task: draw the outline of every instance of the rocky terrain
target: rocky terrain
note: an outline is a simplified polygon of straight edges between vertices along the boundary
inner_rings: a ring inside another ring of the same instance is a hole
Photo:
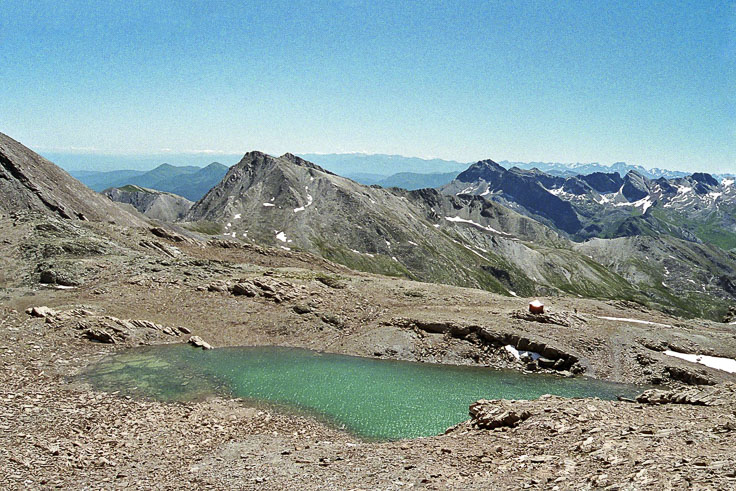
[[[193,203],[187,199],[173,194],[133,185],[129,185],[117,188],[108,188],[101,193],[116,202],[130,204],[147,217],[165,222],[175,222],[183,219]]]
[[[736,486],[732,450],[736,441],[733,385],[736,375],[672,356],[672,352],[736,359],[736,326],[727,323],[683,318],[623,300],[590,299],[554,292],[541,298],[547,306],[544,314],[530,314],[525,307],[532,298],[356,271],[297,247],[262,245],[151,222],[106,200],[107,216],[79,218],[62,191],[51,189],[48,194],[64,205],[68,219],[43,201],[28,197],[30,210],[0,211],[0,401],[0,466],[4,471],[3,487],[11,489],[60,488],[319,488],[397,489],[412,487],[434,489],[502,488],[553,489],[726,489]],[[482,401],[469,408],[469,420],[436,437],[388,442],[363,440],[308,416],[221,396],[190,402],[166,403],[92,390],[78,375],[105,356],[142,344],[185,343],[195,335],[216,348],[239,345],[282,345],[362,356],[551,372],[563,377],[576,373],[608,380],[642,384],[643,395],[631,402],[544,397],[536,401]],[[498,226],[511,217],[520,238],[540,233],[529,220],[476,199],[466,201],[439,201],[437,207],[470,202],[478,214]],[[309,202],[301,182],[314,182],[314,186],[335,186],[340,179],[307,164],[298,165],[299,187],[279,206],[288,212]],[[260,208],[216,208],[214,198],[210,210],[200,201],[200,213],[244,214]],[[509,356],[508,346],[540,353],[539,359]],[[408,192],[390,195],[412,207]],[[537,238],[552,245],[559,238],[552,233]],[[258,168],[245,164],[231,172],[248,173]],[[255,202],[276,204],[258,194]],[[12,180],[8,189],[23,190]]]
[[[83,260],[94,267],[73,290],[38,285],[29,264],[27,279],[6,281],[0,327],[3,414],[1,462],[10,488],[112,486],[176,488],[187,482],[195,486],[281,488],[294,485],[313,488],[426,488],[513,487],[575,489],[617,485],[622,488],[700,485],[719,489],[733,486],[734,403],[714,405],[632,403],[551,398],[514,404],[526,417],[513,425],[488,430],[480,417],[439,437],[394,442],[366,442],[302,415],[294,415],[225,398],[186,403],[160,403],[95,392],[73,377],[102,356],[142,343],[185,342],[193,334],[216,346],[274,344],[358,355],[551,371],[507,357],[504,343],[537,349],[551,358],[574,360],[584,373],[607,379],[673,387],[734,382],[732,375],[664,355],[666,348],[735,358],[736,344],[733,326],[674,318],[628,305],[569,298],[546,299],[550,314],[536,318],[523,313],[526,301],[486,292],[355,273],[304,253],[226,243],[163,239],[143,230],[126,235],[111,234],[125,249],[124,255],[89,253]],[[1,229],[13,244],[4,244],[3,258],[47,217],[25,221],[4,219]],[[176,258],[139,244],[154,240],[181,252]],[[76,242],[101,234],[91,225],[83,226]]]

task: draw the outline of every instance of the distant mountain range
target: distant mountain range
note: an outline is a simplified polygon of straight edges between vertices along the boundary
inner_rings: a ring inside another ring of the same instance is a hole
[[[356,154],[302,154],[301,157],[313,162],[330,171],[365,185],[379,185],[385,187],[399,187],[410,190],[432,187],[440,187],[448,182],[472,164],[449,160],[435,159],[425,159],[395,155],[354,153]],[[535,168],[552,175],[563,176],[587,175],[598,172],[607,173],[616,172],[622,177],[632,170],[649,179],[686,177],[690,173],[657,168],[647,169],[641,166],[619,162],[609,165],[593,163],[512,162],[503,160],[497,163],[508,170],[513,167],[530,170]],[[733,176],[733,174],[714,175],[719,179]]]
[[[425,159],[414,157],[407,157],[398,155],[350,153],[348,154],[299,154],[306,160],[312,162],[329,171],[344,177],[353,178],[353,176],[374,177],[384,178],[395,174],[408,172],[425,174],[446,173],[453,171],[462,172],[469,164],[455,161],[438,159]]]
[[[536,169],[526,170],[515,167],[507,170],[491,160],[478,162],[459,175],[455,180],[441,188],[444,193],[481,195],[546,224],[565,236],[577,241],[593,238],[610,238],[640,235],[667,235],[691,241],[700,241],[716,245],[726,250],[736,249],[736,188],[733,177],[718,179],[706,173],[696,173],[682,177],[650,179],[631,169],[622,177],[617,172],[605,173],[600,172],[569,177],[556,176]]]
[[[149,171],[124,170],[104,172],[90,171],[71,171],[71,175],[94,190],[100,192],[110,188],[116,188],[131,185],[172,193],[183,197],[191,201],[196,201],[203,196],[222,179],[227,172],[228,166],[214,162],[203,168],[192,166],[175,166],[165,163]]]
[[[586,175],[599,172],[604,173],[616,172],[622,177],[632,170],[649,179],[656,179],[661,177],[670,178],[685,177],[689,173],[680,171],[673,171],[659,168],[647,169],[639,165],[633,165],[622,162],[617,162],[610,165],[605,165],[597,163],[560,163],[538,162],[518,162],[500,161],[499,164],[503,167],[507,169],[514,167],[530,170],[535,168],[549,174],[561,176],[567,176]]]

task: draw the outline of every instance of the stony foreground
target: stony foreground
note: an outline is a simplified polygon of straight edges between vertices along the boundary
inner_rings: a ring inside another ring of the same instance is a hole
[[[93,225],[71,229],[62,221],[45,230],[36,221],[0,221],[4,282],[0,320],[0,462],[3,489],[71,488],[356,489],[668,489],[736,489],[736,405],[729,385],[736,377],[664,355],[664,349],[736,357],[734,326],[680,319],[629,304],[558,297],[544,299],[550,309],[547,317],[528,317],[522,310],[528,300],[503,297],[480,291],[358,274],[306,254],[210,242],[206,244],[125,229],[117,234],[113,245],[101,239]],[[474,407],[474,418],[437,437],[391,442],[366,442],[310,418],[222,398],[186,403],[160,403],[95,392],[74,376],[102,357],[138,344],[186,342],[192,334],[216,346],[274,344],[366,356],[558,372],[565,377],[571,370],[614,381],[657,385],[665,391],[638,402],[546,397],[536,401],[488,401]],[[545,367],[509,357],[504,343],[543,352],[549,362]],[[38,265],[55,284],[38,285]],[[29,315],[24,310],[42,305],[52,309]],[[49,257],[48,250],[56,247],[68,252]],[[26,245],[30,233],[35,234],[34,247]]]

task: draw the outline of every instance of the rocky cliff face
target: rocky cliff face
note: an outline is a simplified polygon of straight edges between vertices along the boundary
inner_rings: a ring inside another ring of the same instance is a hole
[[[458,176],[456,180],[442,187],[441,191],[446,194],[475,194],[488,197],[550,225],[567,234],[575,234],[581,227],[580,220],[571,204],[552,193],[544,185],[551,186],[564,185],[565,179],[548,175],[536,170],[527,171],[516,168],[507,171],[493,161],[488,160],[476,163]]]
[[[168,193],[132,185],[128,185],[120,188],[112,188],[105,190],[102,194],[113,201],[123,203],[129,204],[148,217],[154,219],[167,222],[174,222],[183,219],[193,204],[193,202],[172,193]]]
[[[106,198],[92,191],[57,166],[6,135],[0,133],[0,198],[0,211],[7,214],[15,212],[33,211],[56,215],[67,219],[113,222],[122,225],[145,226],[144,220],[122,209]]]

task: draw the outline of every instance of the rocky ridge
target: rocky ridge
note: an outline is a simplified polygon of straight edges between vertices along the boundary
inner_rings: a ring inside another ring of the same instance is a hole
[[[133,185],[122,186],[124,187],[112,188],[108,188],[101,193],[114,202],[130,204],[141,213],[150,218],[166,222],[175,222],[183,219],[193,203],[187,199],[174,194],[141,187]]]

